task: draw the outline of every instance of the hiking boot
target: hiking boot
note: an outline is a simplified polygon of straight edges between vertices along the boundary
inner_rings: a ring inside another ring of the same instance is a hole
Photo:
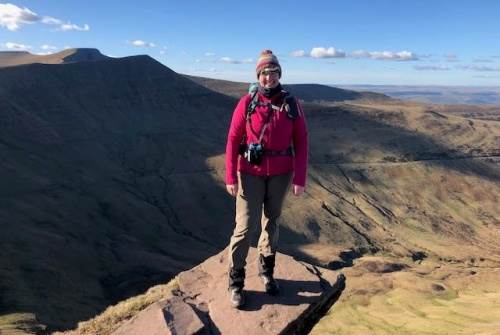
[[[243,289],[244,285],[245,275],[245,268],[239,269],[230,268],[228,274],[229,283],[228,288],[230,296],[230,300],[231,304],[234,308],[240,308],[244,303]]]
[[[265,285],[265,290],[267,294],[272,295],[278,295],[279,293],[279,286],[277,281],[271,276],[262,274],[260,276],[264,285]]]
[[[230,300],[232,307],[237,308],[241,308],[244,304],[244,300],[243,290],[239,288],[231,288],[229,289],[230,295]]]
[[[274,278],[275,255],[264,256],[260,253],[258,262],[259,268],[259,274],[265,286],[265,290],[267,294],[273,295],[277,295],[279,292],[279,286],[277,282]]]

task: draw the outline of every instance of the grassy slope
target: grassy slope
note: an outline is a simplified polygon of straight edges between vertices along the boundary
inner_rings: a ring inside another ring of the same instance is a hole
[[[500,274],[500,249],[497,242],[500,238],[500,213],[498,207],[500,196],[499,161],[497,157],[465,159],[458,158],[478,152],[485,156],[499,154],[499,127],[495,122],[474,120],[472,126],[469,120],[447,114],[447,119],[429,121],[429,116],[414,107],[405,110],[406,129],[415,129],[444,147],[461,149],[455,156],[436,160],[401,162],[402,154],[392,152],[389,160],[381,157],[384,153],[372,153],[372,160],[380,163],[357,164],[353,163],[343,165],[346,175],[354,181],[361,170],[365,179],[354,182],[356,191],[351,194],[356,199],[363,195],[376,199],[394,214],[396,224],[389,225],[393,240],[393,252],[400,245],[424,252],[430,257],[419,263],[402,254],[397,259],[392,256],[377,258],[378,262],[404,261],[410,266],[407,270],[385,273],[372,272],[366,264],[374,260],[369,256],[356,260],[354,267],[346,269],[347,287],[340,300],[316,326],[310,334],[500,334],[500,286],[497,279]],[[401,106],[369,106],[376,109],[401,110]],[[325,259],[319,247],[309,253]]]
[[[119,327],[122,322],[126,321],[149,306],[156,302],[169,298],[178,287],[175,277],[169,283],[152,287],[147,292],[120,302],[117,304],[109,307],[103,312],[91,319],[79,323],[75,330],[71,330],[66,332],[56,332],[53,334],[80,335],[109,335]],[[40,324],[33,313],[12,313],[0,316],[0,334],[5,335],[32,335],[45,334],[46,327]]]
[[[175,278],[167,284],[155,286],[151,288],[145,293],[128,299],[106,309],[105,311],[94,318],[84,322],[79,323],[77,328],[72,331],[54,333],[55,335],[59,334],[74,335],[93,335],[97,334],[102,335],[109,335],[118,328],[121,323],[127,320],[154,303],[168,298],[172,296],[172,292],[179,287]]]
[[[500,286],[496,279],[500,274],[499,268],[491,269],[488,264],[478,264],[474,266],[452,265],[444,266],[437,260],[426,260],[417,265],[413,264],[410,270],[383,274],[366,271],[363,266],[368,260],[360,260],[354,267],[345,271],[348,278],[346,291],[340,300],[310,333],[314,335],[325,334],[470,334],[498,334],[500,315]]]

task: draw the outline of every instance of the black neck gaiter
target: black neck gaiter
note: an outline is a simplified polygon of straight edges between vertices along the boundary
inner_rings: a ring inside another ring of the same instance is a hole
[[[282,90],[282,88],[281,84],[279,84],[274,88],[265,88],[260,85],[259,86],[259,92],[267,98],[270,98]]]

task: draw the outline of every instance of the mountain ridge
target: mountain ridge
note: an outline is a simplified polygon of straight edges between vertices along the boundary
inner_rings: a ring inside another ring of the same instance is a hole
[[[35,63],[50,64],[65,64],[74,62],[93,61],[101,60],[111,58],[102,54],[98,49],[92,48],[69,48],[71,49],[66,49],[59,52],[46,55],[38,55],[32,54],[26,51],[0,51],[0,68],[24,65]]]
[[[388,101],[393,99],[386,95],[372,92],[360,92],[319,84],[283,84],[283,88],[302,100],[310,102],[338,102],[354,100]],[[186,77],[201,85],[218,92],[226,94],[233,97],[238,98],[247,93],[251,83],[238,82],[186,75]]]

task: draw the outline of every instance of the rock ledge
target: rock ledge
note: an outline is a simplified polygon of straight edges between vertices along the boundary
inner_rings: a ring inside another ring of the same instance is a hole
[[[253,248],[249,251],[245,288],[246,305],[241,311],[230,307],[227,290],[227,249],[190,270],[180,273],[178,279],[180,288],[174,297],[153,304],[117,329],[112,335],[130,335],[134,334],[153,335],[173,334],[177,335],[226,334],[234,335],[263,334],[303,334],[310,330],[312,326],[331,306],[335,302],[345,286],[345,279],[342,274],[298,261],[287,255],[277,253],[275,276],[280,285],[280,295],[275,297],[265,294],[263,286],[257,274],[257,251]]]

